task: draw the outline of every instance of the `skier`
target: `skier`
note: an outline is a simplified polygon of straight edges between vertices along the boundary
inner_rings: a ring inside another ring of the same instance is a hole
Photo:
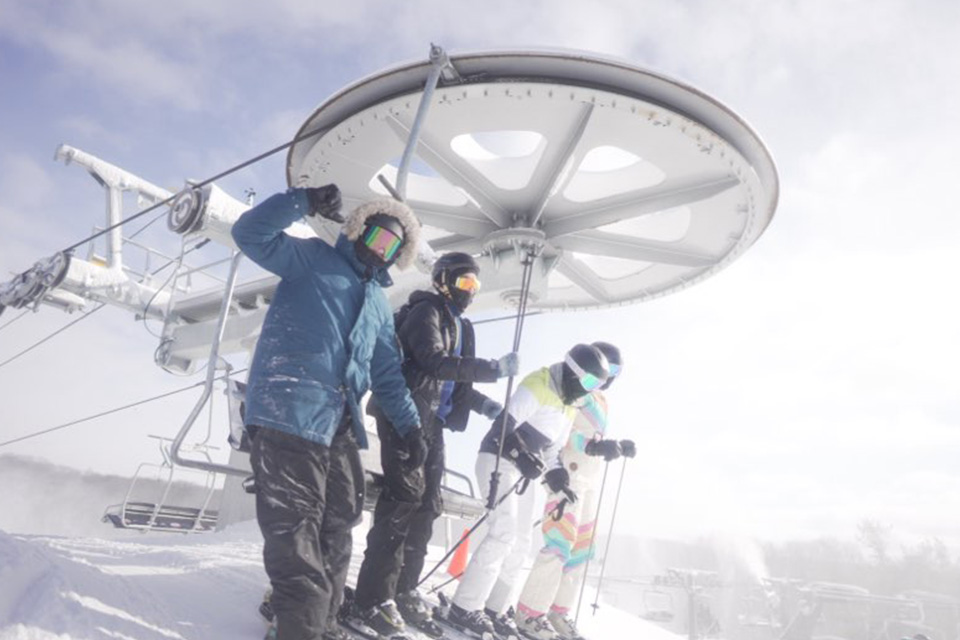
[[[415,406],[403,378],[390,308],[381,287],[392,284],[386,269],[395,262],[402,269],[414,261],[420,224],[408,206],[386,198],[361,204],[345,220],[340,215],[339,189],[332,185],[318,188],[295,188],[272,196],[243,214],[231,230],[238,247],[256,263],[281,277],[262,328],[248,378],[244,423],[252,434],[251,459],[256,489],[257,518],[264,540],[264,565],[272,586],[271,604],[276,616],[275,637],[281,640],[338,637],[334,619],[351,552],[351,531],[362,511],[364,481],[357,448],[368,446],[358,401],[371,387],[398,434],[396,444],[403,447],[414,464],[427,454]],[[318,215],[344,224],[334,248],[317,238],[300,239],[284,234],[284,229],[304,215]]]
[[[622,370],[622,358],[618,348],[606,342],[594,342],[593,346],[602,352],[609,363],[610,375],[602,386],[589,394],[578,411],[569,437],[559,456],[559,464],[545,473],[548,491],[542,523],[544,545],[537,557],[520,596],[515,619],[519,631],[532,640],[583,640],[569,616],[586,563],[592,551],[598,488],[604,461],[609,462],[622,456],[633,457],[636,453],[635,443],[630,440],[605,439],[607,427],[607,403],[603,391],[609,388]],[[572,504],[561,489],[568,485],[579,498]]]
[[[433,522],[442,513],[441,488],[445,466],[443,430],[464,431],[471,409],[493,420],[502,412],[502,405],[471,387],[473,382],[490,382],[518,372],[518,358],[515,352],[493,360],[476,358],[473,325],[463,315],[479,290],[479,264],[466,253],[449,253],[439,257],[432,269],[433,291],[414,291],[395,317],[396,330],[405,358],[402,370],[414,397],[429,450],[424,467],[412,467],[401,456],[402,449],[393,444],[399,437],[375,395],[368,404],[368,412],[375,417],[382,446],[381,455],[385,483],[378,499],[355,591],[355,613],[365,625],[386,637],[404,632],[404,621],[437,638],[444,634],[416,589],[432,532]]]
[[[538,370],[525,377],[510,400],[509,410],[500,415],[482,441],[476,465],[477,478],[482,491],[488,497],[491,474],[496,467],[497,453],[503,451],[498,494],[510,491],[502,503],[489,514],[487,533],[478,546],[453,597],[445,620],[454,626],[480,636],[491,634],[501,637],[517,636],[517,629],[506,608],[514,601],[512,594],[531,540],[533,520],[533,491],[522,491],[528,481],[539,477],[545,468],[553,467],[561,446],[565,443],[576,412],[574,405],[585,395],[602,385],[609,375],[609,364],[601,351],[591,345],[579,344],[569,350],[562,362]],[[500,441],[505,419],[506,425],[502,449]],[[519,494],[510,490],[518,483]],[[557,486],[559,492],[570,487]],[[570,491],[570,500],[577,497]]]

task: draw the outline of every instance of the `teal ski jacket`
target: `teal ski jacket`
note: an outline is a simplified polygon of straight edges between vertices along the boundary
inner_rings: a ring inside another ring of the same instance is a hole
[[[272,196],[243,214],[232,228],[232,236],[243,253],[260,266],[281,277],[265,319],[250,370],[246,395],[245,424],[276,429],[329,446],[346,409],[352,414],[354,435],[362,449],[368,445],[359,403],[364,394],[372,388],[381,407],[401,437],[419,426],[418,415],[403,376],[391,309],[381,287],[393,284],[385,268],[370,271],[356,258],[354,243],[341,233],[334,248],[319,238],[294,238],[283,231],[310,210],[304,190],[292,189]]]

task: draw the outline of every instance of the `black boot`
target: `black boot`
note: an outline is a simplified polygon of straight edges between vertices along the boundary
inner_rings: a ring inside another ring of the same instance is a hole
[[[493,623],[483,610],[468,611],[455,604],[451,603],[449,611],[446,620],[452,625],[460,629],[468,632],[480,638],[487,637],[497,637]]]
[[[433,619],[431,608],[416,589],[397,594],[396,604],[398,610],[406,623],[416,628],[425,634],[433,638],[443,638],[444,634],[442,629]]]
[[[513,638],[515,639],[520,637],[514,618],[514,611],[512,606],[505,613],[499,614],[492,610],[486,608],[484,611],[493,623],[495,633],[502,638],[507,639]]]

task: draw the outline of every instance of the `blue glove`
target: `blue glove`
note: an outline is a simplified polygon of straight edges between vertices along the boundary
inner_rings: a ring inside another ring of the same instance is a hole
[[[516,376],[519,371],[519,355],[515,352],[511,352],[496,360],[498,377]]]

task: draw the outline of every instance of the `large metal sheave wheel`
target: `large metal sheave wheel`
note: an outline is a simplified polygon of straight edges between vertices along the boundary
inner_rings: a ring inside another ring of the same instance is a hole
[[[437,251],[461,250],[481,256],[483,289],[478,308],[515,302],[521,281],[521,260],[529,249],[537,251],[530,289],[529,309],[599,308],[646,300],[685,288],[725,267],[757,239],[771,220],[779,193],[776,170],[770,154],[750,127],[727,107],[690,86],[623,62],[569,52],[493,52],[449,56],[454,69],[445,69],[422,126],[405,196],[422,222],[431,247]],[[336,94],[313,113],[297,135],[320,132],[292,146],[288,158],[288,182],[295,186],[340,185],[346,208],[389,192],[376,179],[380,173],[393,184],[431,67],[429,61],[400,66],[366,78]],[[399,277],[397,296],[422,283],[422,274]],[[315,222],[319,235],[332,239],[337,228]]]

